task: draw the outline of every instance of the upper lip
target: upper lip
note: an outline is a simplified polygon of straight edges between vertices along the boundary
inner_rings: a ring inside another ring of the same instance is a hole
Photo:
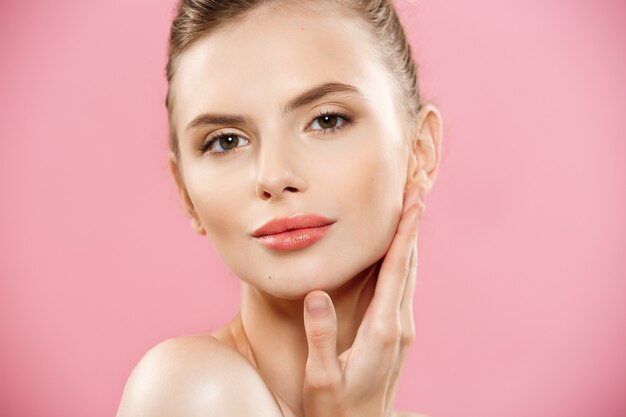
[[[335,221],[320,215],[300,213],[284,218],[280,218],[272,219],[256,230],[252,234],[253,237],[258,237],[281,233],[287,231],[306,228],[321,227],[335,222]]]

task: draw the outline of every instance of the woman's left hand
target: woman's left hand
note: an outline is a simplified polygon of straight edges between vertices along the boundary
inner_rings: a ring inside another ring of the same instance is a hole
[[[304,319],[309,349],[309,353],[306,365],[303,393],[303,404],[306,417],[391,417],[393,410],[393,404],[399,375],[408,349],[415,338],[413,315],[413,297],[416,275],[418,221],[424,209],[422,188],[415,184],[406,194],[401,218],[394,238],[381,266],[373,298],[364,316],[352,346],[337,356],[337,325],[335,312],[330,298],[324,291],[312,291],[305,299]]]

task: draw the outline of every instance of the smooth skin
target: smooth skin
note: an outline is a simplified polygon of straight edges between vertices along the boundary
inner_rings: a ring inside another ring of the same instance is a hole
[[[375,42],[357,20],[331,4],[324,8],[286,6],[282,1],[261,6],[219,31],[196,41],[180,58],[172,85],[173,97],[172,123],[179,140],[180,158],[170,158],[170,170],[194,230],[209,237],[220,256],[241,281],[241,310],[229,323],[211,334],[168,339],[149,350],[129,376],[117,417],[195,416],[380,417],[415,415],[393,412],[393,401],[404,358],[415,335],[412,310],[416,275],[418,222],[425,196],[436,178],[441,150],[441,119],[436,107],[426,103],[415,120],[406,120],[398,105],[399,93],[392,75],[374,52]],[[316,213],[337,220],[324,238],[308,248],[287,252],[272,251],[259,243],[249,234],[268,220],[297,213]],[[310,302],[318,306],[326,300],[328,309],[310,313],[305,306]],[[203,153],[202,146],[224,132],[232,138],[213,142]]]

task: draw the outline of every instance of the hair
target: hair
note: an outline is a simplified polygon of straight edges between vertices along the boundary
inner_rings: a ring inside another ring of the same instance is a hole
[[[392,0],[327,0],[322,2],[316,1],[316,6],[320,4],[336,3],[344,7],[346,11],[358,17],[374,38],[377,51],[395,79],[403,98],[401,105],[409,121],[416,117],[421,107],[416,64],[412,56],[412,50],[397,14]],[[178,139],[171,118],[173,108],[171,85],[180,55],[196,40],[243,18],[246,13],[261,5],[285,1],[298,5],[311,6],[315,2],[303,0],[179,0],[170,31],[166,72],[168,87],[165,104],[168,112],[170,130],[169,135],[169,144],[172,155],[179,161]]]

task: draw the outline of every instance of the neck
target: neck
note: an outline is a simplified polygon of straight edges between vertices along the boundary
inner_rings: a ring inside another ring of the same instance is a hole
[[[258,371],[276,396],[281,406],[289,408],[292,414],[302,415],[302,391],[305,366],[308,354],[307,342],[303,320],[303,300],[287,300],[279,299],[262,292],[246,283],[242,283],[241,324]],[[342,286],[332,291],[327,291],[333,302],[337,318],[337,349],[338,355],[352,346],[359,326],[374,293],[380,262],[376,262]]]

